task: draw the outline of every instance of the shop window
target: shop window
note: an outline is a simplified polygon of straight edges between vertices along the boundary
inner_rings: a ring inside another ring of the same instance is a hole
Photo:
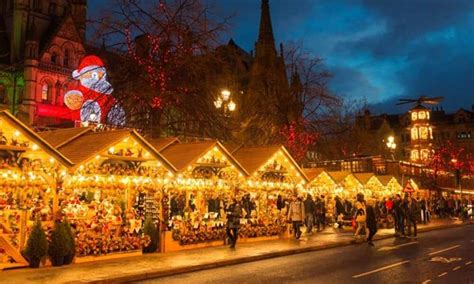
[[[418,129],[415,127],[414,126],[411,130],[411,140],[417,140],[418,138]]]
[[[41,98],[42,101],[45,102],[49,102],[51,97],[51,87],[48,83],[44,83],[42,87]]]
[[[417,112],[413,112],[412,111],[411,116],[412,121],[416,121],[418,119],[418,115]]]

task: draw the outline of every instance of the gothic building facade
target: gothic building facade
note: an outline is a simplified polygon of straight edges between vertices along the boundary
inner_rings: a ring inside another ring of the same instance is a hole
[[[71,73],[85,53],[85,37],[87,6],[87,0],[5,0],[0,2],[0,109],[8,109],[23,121],[35,126],[60,125],[66,122],[70,122],[70,112],[63,102],[63,94],[75,83],[71,81]]]

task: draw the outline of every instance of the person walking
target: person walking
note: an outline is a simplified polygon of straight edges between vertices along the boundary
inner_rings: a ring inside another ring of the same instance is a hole
[[[306,233],[309,235],[311,235],[314,222],[314,218],[315,204],[311,195],[308,192],[306,200],[304,202],[305,215],[306,227]]]
[[[373,206],[373,201],[369,200],[368,204],[366,208],[366,223],[369,233],[367,239],[368,244],[372,246],[374,246],[372,240],[377,231],[377,216]]]
[[[417,234],[417,219],[419,212],[418,208],[417,203],[412,197],[408,196],[406,205],[407,211],[407,219],[408,235],[411,239],[412,235],[411,233],[412,231],[412,226],[414,230],[414,234],[413,236],[416,240]]]
[[[393,208],[395,223],[395,227],[396,235],[400,236],[404,236],[405,234],[404,217],[403,206],[403,202],[401,199],[401,195],[397,194],[394,202],[393,203]]]
[[[238,238],[238,232],[240,224],[240,220],[242,213],[242,209],[236,197],[232,198],[232,202],[228,207],[226,211],[227,211],[227,224],[226,233],[231,245],[230,244],[230,248],[235,248],[236,243]]]
[[[362,193],[358,193],[357,196],[357,200],[355,204],[356,212],[356,217],[355,219],[357,226],[354,236],[356,240],[361,232],[365,232],[364,233],[365,236],[366,224],[366,207],[365,203],[364,196]]]
[[[301,197],[297,197],[295,196],[293,200],[290,204],[288,214],[288,219],[291,223],[292,222],[294,234],[295,238],[298,239],[300,238],[302,233],[300,228],[304,220],[305,214],[305,210],[303,202]]]
[[[320,198],[318,196],[315,202],[315,208],[314,213],[316,221],[317,227],[317,228],[318,233],[321,229],[321,225],[323,225],[322,215],[323,213],[323,203]]]

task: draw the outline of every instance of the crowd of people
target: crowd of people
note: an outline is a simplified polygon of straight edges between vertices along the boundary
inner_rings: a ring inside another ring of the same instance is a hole
[[[279,196],[278,209],[286,213],[288,222],[292,224],[292,231],[295,238],[300,239],[303,233],[302,226],[306,227],[306,235],[312,235],[315,228],[317,233],[330,225],[336,229],[340,229],[350,226],[354,231],[355,240],[362,238],[370,245],[374,245],[372,240],[379,227],[394,228],[396,236],[401,237],[417,238],[418,224],[427,224],[433,218],[441,218],[456,217],[464,220],[468,218],[468,208],[472,207],[472,200],[464,198],[462,200],[456,196],[445,197],[441,195],[433,194],[428,198],[423,197],[418,194],[408,193],[398,194],[380,199],[366,199],[362,193],[357,194],[353,200],[340,198],[336,196],[332,199],[322,195],[314,197],[309,193],[305,196],[296,194],[287,199],[283,199]],[[228,211],[228,236],[231,241],[231,247],[235,247],[236,240],[238,236],[238,221],[242,207],[242,203],[235,199]]]

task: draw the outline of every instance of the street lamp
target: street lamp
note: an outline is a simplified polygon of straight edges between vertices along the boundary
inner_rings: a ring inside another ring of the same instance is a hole
[[[392,160],[395,160],[394,153],[397,146],[398,145],[394,142],[395,140],[393,136],[389,136],[387,139],[388,142],[386,144],[387,147],[390,151],[392,158]]]
[[[224,113],[227,114],[227,112],[234,112],[236,109],[236,104],[231,98],[231,93],[228,89],[224,89],[214,102],[214,106],[218,109],[223,109]]]

